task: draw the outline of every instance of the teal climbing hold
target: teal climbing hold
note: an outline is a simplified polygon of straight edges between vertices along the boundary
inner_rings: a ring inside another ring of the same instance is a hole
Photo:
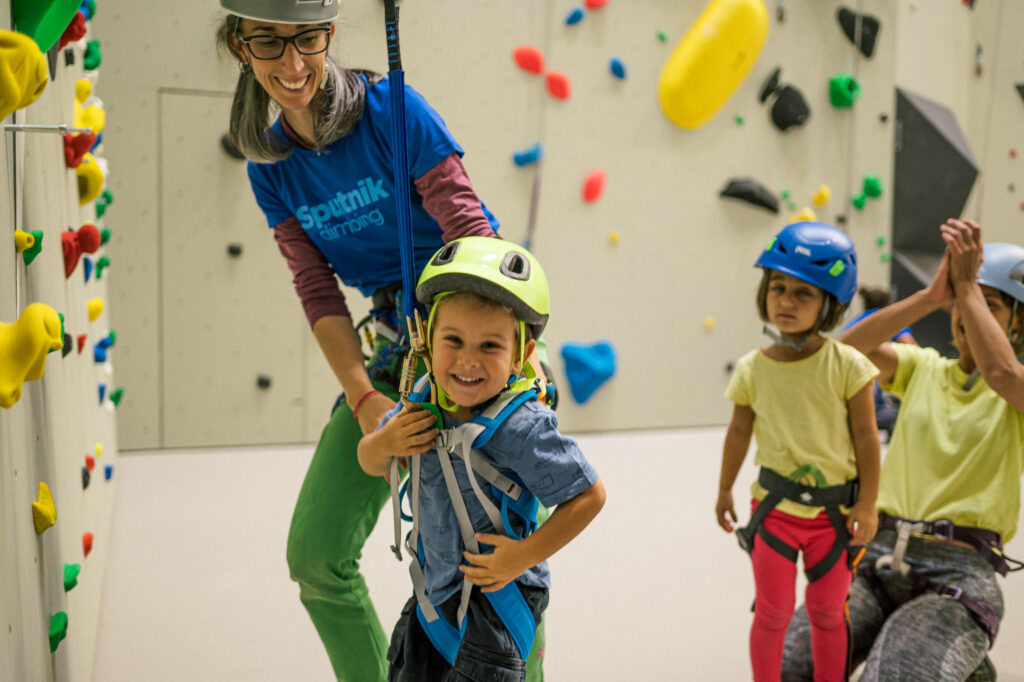
[[[573,342],[566,342],[561,348],[561,355],[565,364],[565,370],[573,400],[578,404],[585,404],[599,388],[605,384],[616,372],[617,366],[615,349],[610,342],[602,341],[589,345]]]

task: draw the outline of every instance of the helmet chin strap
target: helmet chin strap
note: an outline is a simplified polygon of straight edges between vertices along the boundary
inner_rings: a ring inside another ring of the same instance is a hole
[[[820,325],[828,315],[830,307],[830,299],[826,296],[823,301],[821,312],[819,316],[819,321],[809,330],[799,335],[792,335],[778,331],[775,327],[769,324],[764,325],[762,331],[766,335],[776,344],[782,347],[791,348],[798,352],[800,352],[811,338],[815,336]]]

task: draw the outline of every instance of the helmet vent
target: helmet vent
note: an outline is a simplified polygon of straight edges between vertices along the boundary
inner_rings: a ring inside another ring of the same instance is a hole
[[[439,250],[431,262],[432,265],[445,265],[452,262],[454,259],[461,243],[456,241],[448,244]]]
[[[830,260],[828,259],[820,259],[818,260],[811,261],[811,265],[823,267],[829,264]]]
[[[1019,282],[1024,283],[1024,267],[1019,266],[1011,272],[1009,276],[1010,279]]]
[[[524,281],[529,280],[530,274],[530,264],[528,259],[521,253],[514,251],[510,251],[504,258],[500,267],[500,272],[505,275],[513,279]]]

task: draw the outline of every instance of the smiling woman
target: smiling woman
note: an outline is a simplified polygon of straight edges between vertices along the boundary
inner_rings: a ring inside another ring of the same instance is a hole
[[[300,596],[323,642],[338,678],[373,682],[387,677],[387,641],[358,565],[363,545],[390,493],[383,477],[365,475],[357,461],[357,445],[364,434],[373,433],[384,414],[395,405],[399,369],[410,344],[395,305],[401,277],[396,199],[400,189],[409,196],[416,272],[444,243],[463,236],[493,237],[499,224],[476,195],[460,159],[463,153],[440,117],[418,93],[405,86],[408,172],[395,177],[391,139],[390,80],[374,73],[341,68],[329,54],[339,5],[332,0],[219,0],[228,13],[217,28],[217,42],[241,67],[230,115],[229,136],[247,158],[250,184],[289,268],[311,328],[343,391],[313,455],[292,517],[287,554],[291,576],[300,585]],[[371,297],[375,344],[367,364],[337,279]],[[528,665],[529,679],[541,678],[539,655],[545,641],[541,627]]]

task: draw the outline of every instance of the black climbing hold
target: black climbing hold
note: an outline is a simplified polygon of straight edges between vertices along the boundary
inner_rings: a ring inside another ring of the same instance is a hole
[[[227,253],[233,257],[237,257],[241,255],[243,251],[243,245],[236,243],[232,243],[227,246]]]
[[[71,335],[65,332],[63,335],[62,357],[66,357],[70,353],[72,349],[74,344]]]
[[[236,160],[242,161],[247,160],[245,156],[232,141],[229,133],[224,133],[221,138],[220,141],[222,149],[228,156]]]
[[[836,224],[841,225],[846,224],[847,220],[847,216],[845,214],[841,214],[836,216],[835,220]]]
[[[66,48],[64,51],[64,60],[65,66],[73,66],[75,63],[75,54],[73,48]]]
[[[872,57],[875,47],[877,37],[880,30],[880,21],[875,17],[865,13],[860,16],[860,45],[856,43],[857,20],[858,16],[856,12],[844,7],[840,7],[837,13],[837,18],[844,33],[851,43],[855,44],[864,56],[868,58]]]
[[[781,67],[776,67],[767,80],[763,84],[759,93],[759,100],[762,104],[766,102],[769,97],[779,89]]]
[[[730,361],[726,364],[725,369],[726,371],[731,373],[734,369],[734,363]]]
[[[802,125],[810,117],[810,110],[800,91],[791,85],[786,85],[781,90],[772,108],[771,114],[772,122],[779,130],[784,131],[790,127]]]
[[[1015,84],[1015,88],[1023,100],[1024,98],[1024,83],[1017,83],[1019,84]]]
[[[885,123],[889,120],[887,119],[889,118],[887,113],[883,113],[879,115],[879,120],[881,123]]]
[[[725,188],[720,191],[720,197],[735,198],[768,210],[775,214],[779,213],[779,202],[775,194],[756,181],[750,178],[734,178],[729,180]]]
[[[82,482],[82,486],[83,490],[87,489],[90,483],[91,475],[89,470],[87,466],[82,466],[81,473]]]
[[[262,389],[268,389],[271,385],[272,382],[270,377],[266,375],[259,375],[257,378],[257,386]]]

